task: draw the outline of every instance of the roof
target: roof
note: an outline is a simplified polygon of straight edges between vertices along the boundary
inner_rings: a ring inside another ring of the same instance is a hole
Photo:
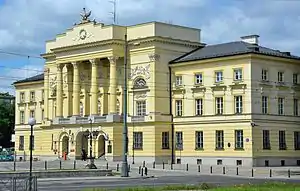
[[[25,79],[14,82],[14,84],[24,83],[28,82],[32,82],[44,80],[44,74],[42,73],[43,74],[39,74]]]
[[[200,60],[230,56],[245,54],[251,53],[278,57],[300,60],[300,57],[292,55],[288,52],[282,52],[278,50],[275,50],[257,45],[241,41],[237,41],[233,42],[225,43],[220,44],[204,46],[205,47],[200,47],[180,57],[179,57],[169,63],[172,64],[190,61]]]

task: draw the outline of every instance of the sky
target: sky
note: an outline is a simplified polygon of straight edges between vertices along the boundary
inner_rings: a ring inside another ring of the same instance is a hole
[[[122,25],[130,25],[152,21],[158,21],[187,26],[201,29],[201,42],[208,44],[214,44],[240,40],[241,36],[256,34],[260,35],[259,41],[261,45],[271,48],[283,51],[289,51],[293,54],[300,55],[300,0],[116,0],[117,4],[117,24]],[[110,24],[113,22],[112,15],[113,7],[110,0],[0,0],[0,91],[9,92],[14,94],[13,82],[27,77],[41,73],[43,70],[44,60],[39,58],[39,55],[45,51],[45,41],[54,38],[56,34],[62,33],[76,22],[78,23],[80,19],[80,13],[84,7],[92,11],[92,19],[105,24]]]

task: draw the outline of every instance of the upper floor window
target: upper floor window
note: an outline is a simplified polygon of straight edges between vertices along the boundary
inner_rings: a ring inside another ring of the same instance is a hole
[[[169,132],[162,132],[162,149],[169,149]]]
[[[216,100],[216,114],[220,114],[218,115],[223,114],[223,97],[217,97]]]
[[[43,89],[42,92],[42,100],[44,100],[44,95],[45,97],[44,91]]]
[[[286,150],[286,142],[285,131],[279,131],[279,150]]]
[[[284,73],[282,72],[278,72],[278,82],[284,82]]]
[[[295,131],[294,134],[294,149],[296,150],[300,150],[300,132]]]
[[[146,101],[144,100],[140,101],[137,101],[136,103],[137,111],[137,115],[140,116],[145,116],[146,114]]]
[[[278,115],[283,115],[284,113],[284,98],[278,98]]]
[[[35,112],[36,111],[32,110],[30,112],[30,118],[35,118]]]
[[[196,131],[195,134],[195,149],[203,149],[203,131]]]
[[[20,102],[24,102],[25,100],[25,93],[24,92],[20,92]]]
[[[217,130],[216,133],[216,138],[215,136],[216,144],[216,149],[224,149],[224,131],[222,130]]]
[[[235,81],[242,80],[242,69],[234,69],[234,79]]]
[[[84,116],[84,106],[82,102],[80,102],[80,116]]]
[[[176,86],[180,86],[184,83],[183,82],[182,76],[176,76]]]
[[[295,99],[293,100],[294,104],[293,108],[294,112],[293,111],[294,115],[294,116],[298,116],[298,103],[299,103],[298,99]]]
[[[97,109],[98,114],[101,115],[101,113],[102,109],[100,100],[98,100],[98,104]]]
[[[299,74],[295,73],[293,75],[293,84],[298,84],[298,75]]]
[[[120,107],[120,103],[118,99],[116,101],[116,113],[119,114],[120,114],[121,108]]]
[[[243,105],[242,96],[235,96],[235,113],[238,114],[243,112]]]
[[[30,93],[30,101],[35,101],[35,93],[36,92],[32,91]]]
[[[176,132],[176,136],[175,139],[176,137],[175,142],[175,148],[179,150],[183,150],[183,133],[181,132]]]
[[[182,104],[182,100],[176,100],[175,103],[175,115],[178,116],[182,116],[182,106],[183,108]]]
[[[143,149],[143,132],[133,132],[133,149]]]
[[[268,97],[266,96],[262,96],[262,112],[263,114],[267,114],[268,112]]]
[[[24,136],[19,136],[19,151],[24,151],[24,144],[25,140],[24,142]]]
[[[216,72],[215,73],[215,82],[218,83],[223,81],[223,72],[222,71],[218,71]]]
[[[270,131],[268,130],[263,130],[263,149],[270,149],[271,148],[270,141]]]
[[[203,99],[196,99],[195,102],[196,111],[196,115],[203,115]]]
[[[243,130],[235,130],[235,149],[242,149],[244,148],[243,137]]]
[[[202,73],[198,73],[200,74],[195,74],[195,84],[202,84],[203,82],[203,78]]]
[[[20,124],[24,124],[25,122],[25,112],[24,111],[20,111]]]
[[[267,81],[268,79],[268,70],[264,69],[262,69],[261,77],[262,81]]]

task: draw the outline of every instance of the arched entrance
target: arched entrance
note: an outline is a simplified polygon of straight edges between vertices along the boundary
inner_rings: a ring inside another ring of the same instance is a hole
[[[88,153],[89,153],[88,146],[88,140],[89,140],[88,136],[89,136],[87,132],[79,132],[76,137],[76,141],[75,158],[77,159],[81,159],[81,154],[83,149]]]
[[[61,154],[64,155],[62,154],[67,153],[68,155],[69,151],[69,137],[67,136],[63,136],[62,140],[61,149]]]
[[[106,137],[105,139],[104,135],[99,135],[98,140],[98,158],[99,158],[105,155],[105,145]]]

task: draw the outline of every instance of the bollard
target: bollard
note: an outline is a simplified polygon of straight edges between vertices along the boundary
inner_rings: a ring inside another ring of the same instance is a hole
[[[143,168],[141,168],[141,176],[143,176]]]
[[[289,168],[288,170],[288,178],[292,177],[291,176],[291,173]]]
[[[270,169],[269,172],[269,177],[272,177],[272,169]]]
[[[144,172],[146,177],[148,175],[148,171],[146,166],[145,168],[145,171]]]
[[[226,174],[226,170],[224,165],[223,168],[223,174]]]
[[[202,171],[201,170],[201,168],[199,164],[198,166],[198,172]]]
[[[173,163],[171,163],[171,170],[173,170]]]
[[[143,161],[143,167],[145,167],[145,161]]]
[[[211,165],[210,170],[211,175],[213,172],[213,167]]]
[[[106,164],[106,168],[108,171],[109,167],[108,163],[106,163]]]
[[[162,164],[162,168],[165,169],[164,165],[164,161]]]
[[[251,176],[254,177],[254,172],[253,167],[251,171]]]
[[[45,161],[44,164],[45,170],[47,170],[47,161]]]
[[[188,171],[189,167],[188,169],[188,164],[186,164],[186,171]]]
[[[153,169],[155,169],[155,162],[153,162]]]
[[[13,168],[15,172],[16,170],[16,161],[14,161],[14,165]]]
[[[61,166],[59,167],[61,171],[62,167],[62,161],[60,161],[59,165]]]
[[[236,171],[236,175],[239,175],[239,168],[237,166]]]
[[[75,171],[76,168],[76,160],[74,160],[73,167]]]
[[[139,166],[139,168],[138,173],[141,174],[141,166]]]
[[[116,169],[118,173],[119,170],[119,165],[118,163]]]

